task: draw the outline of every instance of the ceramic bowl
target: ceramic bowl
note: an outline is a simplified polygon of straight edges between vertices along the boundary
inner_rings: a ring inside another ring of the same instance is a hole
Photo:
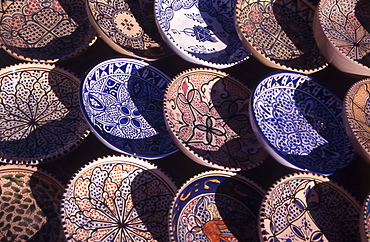
[[[218,169],[232,170],[236,171],[250,169],[255,167],[262,163],[267,154],[259,143],[251,127],[249,119],[248,106],[251,90],[242,83],[224,72],[213,69],[196,68],[184,71],[173,78],[165,93],[164,104],[165,118],[166,124],[171,135],[182,151],[190,158],[199,164]]]
[[[148,162],[137,158],[123,156],[112,156],[99,158],[79,170],[71,179],[64,193],[62,204],[62,219],[67,239],[74,241],[125,241],[129,242],[144,241],[169,241],[168,220],[170,207],[177,190],[172,180],[154,166]]]
[[[324,175],[330,175],[346,167],[352,160],[355,153],[345,132],[342,120],[342,101],[330,90],[312,78],[304,74],[289,72],[278,72],[267,76],[260,81],[255,87],[252,93],[250,104],[250,116],[253,129],[260,142],[275,160],[285,166],[295,169],[312,172]]]
[[[320,50],[315,41],[312,29],[315,9],[304,1],[292,1],[284,0],[280,1],[272,0],[265,1],[259,0],[237,0],[235,16],[236,28],[240,38],[245,46],[252,54],[258,60],[269,67],[308,74],[321,70],[327,66],[327,61],[324,56],[320,53]]]
[[[24,63],[6,67],[0,70],[0,161],[7,163],[19,163],[35,165],[41,163],[54,160],[68,153],[74,149],[86,138],[89,133],[88,126],[79,107],[78,90],[81,81],[74,74],[53,65],[46,64]]]
[[[163,112],[163,101],[165,89],[171,80],[168,76],[147,62],[141,60],[130,58],[113,58],[103,61],[92,67],[86,74],[80,89],[80,102],[85,117],[91,129],[104,145],[118,152],[148,159],[155,159],[162,158],[179,150],[168,133],[165,124]]]
[[[177,194],[172,205],[170,216],[170,228],[172,240],[178,242],[207,241],[258,241],[258,212],[265,192],[254,182],[246,178],[231,172],[216,170],[202,173],[191,178],[184,184]]]
[[[243,62],[250,57],[250,52],[243,46],[236,32],[234,21],[235,0],[210,1],[198,0],[183,1],[177,0],[155,0],[154,9],[155,7],[155,16],[159,31],[166,42],[179,56],[187,61],[197,64],[220,69],[230,67]]]
[[[366,196],[365,201],[362,207],[362,213],[360,217],[360,233],[362,240],[360,241],[369,241],[370,239],[370,193]]]
[[[157,28],[154,16],[154,1],[152,0],[145,1],[115,0],[111,1],[103,0],[87,0],[87,11],[90,20],[100,37],[111,47],[116,51],[122,54],[141,58],[147,60],[153,61],[157,59],[169,56],[172,52],[160,35]]]
[[[345,95],[343,105],[344,112],[343,113],[343,122],[345,126],[346,132],[353,146],[356,150],[366,161],[370,162],[370,121],[369,117],[370,113],[369,108],[370,103],[369,100],[370,96],[369,92],[370,84],[370,79],[366,78],[356,82],[350,87]]]
[[[360,241],[359,229],[360,207],[359,203],[349,193],[332,181],[325,177],[311,173],[295,173],[282,178],[272,185],[265,197],[262,203],[260,217],[260,241],[347,241]]]
[[[75,56],[84,51],[96,41],[96,33],[89,21],[86,13],[84,0],[31,0],[25,1],[21,0],[5,1],[10,2],[4,10],[1,20],[0,31],[1,35],[0,42],[3,49],[12,56],[19,59],[29,61],[55,62],[61,60],[65,60]]]
[[[60,206],[64,187],[59,181],[49,174],[33,166],[19,165],[12,165],[9,164],[0,166],[0,186],[1,190],[0,203],[1,210],[0,223],[2,241],[58,241],[62,242],[66,241],[60,217]]]
[[[341,71],[348,73],[364,76],[370,76],[370,61],[369,57],[370,49],[370,39],[369,28],[370,14],[370,2],[365,0],[321,0],[317,8],[314,23],[314,35],[317,43],[323,54],[331,64]]]

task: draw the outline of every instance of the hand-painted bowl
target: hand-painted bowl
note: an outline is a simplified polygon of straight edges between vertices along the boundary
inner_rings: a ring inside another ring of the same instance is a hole
[[[0,218],[1,240],[6,241],[58,241],[62,242],[66,241],[60,217],[60,208],[64,187],[59,181],[49,174],[33,166],[19,165],[12,165],[8,164],[0,166]]]
[[[122,155],[123,156],[112,156],[99,158],[79,170],[71,179],[64,193],[62,204],[62,219],[67,239],[74,241],[125,241],[129,242],[144,241],[169,241],[168,220],[171,204],[177,191],[177,189],[172,180],[150,163],[141,159]]]
[[[327,61],[324,56],[320,53],[320,50],[315,41],[312,28],[315,10],[303,1],[294,1],[284,0],[280,1],[272,0],[265,1],[261,0],[237,0],[235,18],[238,33],[244,45],[252,54],[258,60],[269,67],[308,74],[319,71],[327,66]]]
[[[13,1],[7,1],[8,5],[4,10],[1,20],[0,30],[1,36],[0,40],[1,46],[5,51],[14,57],[22,60],[31,61],[54,62],[71,58],[81,53],[94,43],[96,39],[96,33],[89,20],[86,13],[84,0],[17,0]]]
[[[309,173],[296,173],[285,176],[271,186],[262,203],[260,217],[260,241],[348,241],[360,241],[359,221],[360,219],[360,204],[346,191],[338,185],[326,177],[317,174]]]
[[[171,135],[182,151],[190,158],[199,164],[218,169],[233,170],[233,171],[251,169],[262,163],[267,154],[258,141],[251,127],[249,116],[248,107],[251,90],[239,81],[226,73],[218,70],[212,69],[195,68],[182,72],[173,78],[166,91],[164,101],[165,121]]]
[[[364,203],[362,207],[362,214],[360,220],[360,235],[362,239],[361,241],[369,241],[370,239],[370,192],[366,197]]]
[[[168,56],[173,53],[167,46],[158,31],[155,20],[154,13],[154,0],[141,1],[119,0],[108,1],[106,0],[87,0],[87,12],[92,24],[101,38],[111,47],[116,51],[122,54],[141,58],[147,60],[154,60]]]
[[[370,79],[366,78],[356,82],[350,87],[345,95],[343,105],[344,112],[343,113],[343,123],[344,123],[346,132],[353,146],[356,150],[366,161],[370,162],[370,121],[369,117],[370,113],[370,96],[369,92],[370,84]]]
[[[364,76],[370,76],[370,61],[369,57],[370,49],[370,2],[365,0],[321,0],[317,8],[314,23],[314,35],[317,43],[323,54],[331,64],[341,71],[348,73]]]
[[[85,117],[91,129],[101,142],[111,149],[126,154],[148,159],[155,159],[162,158],[179,150],[168,133],[166,127],[163,112],[163,103],[164,93],[168,84],[171,80],[168,76],[147,62],[141,60],[130,58],[112,58],[103,61],[92,67],[86,74],[80,89],[80,102]]]
[[[24,63],[13,66],[9,66],[0,70],[0,161],[7,163],[19,163],[35,165],[43,162],[52,161],[68,153],[75,148],[86,138],[89,133],[88,126],[82,114],[79,103],[78,92],[80,81],[74,74],[53,65],[46,64]]]
[[[207,1],[201,0],[192,0],[188,1],[174,0],[155,0],[155,16],[159,31],[169,47],[182,58],[190,62],[197,64],[220,69],[230,67],[241,63],[249,58],[250,54],[248,50],[243,46],[237,34],[234,22],[235,0],[224,0],[220,1],[214,0]]]
[[[181,242],[206,241],[258,241],[258,218],[259,208],[263,200],[264,192],[259,186],[252,181],[246,178],[231,172],[216,170],[202,173],[191,178],[184,184],[175,197],[170,214],[170,228],[172,241]]]
[[[252,93],[250,104],[250,116],[253,129],[257,137],[261,143],[274,159],[285,166],[295,169],[312,172],[324,175],[330,175],[337,171],[344,169],[353,159],[355,152],[346,134],[342,120],[342,101],[330,90],[312,78],[304,74],[289,72],[278,72],[267,76],[260,81],[255,87]]]

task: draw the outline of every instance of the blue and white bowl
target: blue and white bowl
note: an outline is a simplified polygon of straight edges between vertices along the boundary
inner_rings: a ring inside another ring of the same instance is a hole
[[[101,62],[91,68],[86,74],[80,89],[80,100],[84,115],[94,134],[108,147],[118,152],[148,159],[153,159],[162,158],[176,152],[178,148],[168,133],[165,125],[163,111],[163,103],[164,93],[170,80],[168,76],[147,62],[141,60],[130,58],[113,58]]]
[[[309,76],[302,74],[290,72],[279,72],[270,75],[262,79],[253,90],[250,105],[250,115],[252,127],[257,137],[261,143],[274,159],[283,165],[295,169],[312,172],[324,175],[330,175],[337,171],[346,167],[352,160],[355,152],[345,132],[342,120],[342,102],[334,93]]]

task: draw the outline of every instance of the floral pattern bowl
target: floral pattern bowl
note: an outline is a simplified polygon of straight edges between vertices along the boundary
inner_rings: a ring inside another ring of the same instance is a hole
[[[370,61],[369,57],[370,49],[370,31],[369,27],[370,15],[370,2],[365,0],[321,0],[317,8],[314,23],[314,33],[316,41],[323,54],[331,64],[341,71],[352,74],[363,76],[370,76]]]

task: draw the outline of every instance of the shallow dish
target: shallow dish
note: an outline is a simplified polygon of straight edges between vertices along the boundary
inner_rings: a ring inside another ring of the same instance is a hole
[[[369,241],[370,239],[370,192],[366,197],[365,201],[362,208],[362,215],[360,219],[360,229],[362,241]]]
[[[273,184],[267,193],[262,203],[260,217],[260,237],[261,241],[284,241],[288,240],[293,241],[360,241],[359,231],[360,205],[349,193],[326,177],[311,173],[297,173],[283,177]]]
[[[369,25],[370,17],[370,2],[365,0],[322,0],[318,5],[314,21],[314,35],[317,43],[323,54],[331,64],[341,71],[362,76],[370,76],[370,61],[369,57],[370,49],[370,29]]]
[[[330,175],[337,171],[346,167],[352,160],[355,153],[345,132],[342,120],[342,101],[331,91],[312,78],[303,74],[288,72],[278,72],[265,77],[257,84],[252,93],[251,98],[250,116],[253,129],[256,135],[261,143],[274,159],[283,165],[295,169],[308,171],[325,175]]]
[[[40,163],[54,160],[66,154],[75,148],[86,138],[89,133],[88,126],[79,107],[78,90],[81,81],[74,74],[53,65],[46,64],[24,63],[19,65],[9,66],[0,70],[0,161],[8,163],[21,163],[35,165]]]
[[[294,71],[309,74],[321,70],[327,66],[327,60],[320,52],[320,50],[315,41],[312,28],[315,10],[303,1],[291,1],[285,0],[281,1],[271,0],[266,1],[258,0],[237,0],[235,16],[236,28],[239,35],[244,45],[252,54],[257,59],[262,63],[270,67],[280,69]]]
[[[243,46],[236,32],[234,21],[235,0],[225,0],[219,1],[213,0],[209,1],[193,0],[188,1],[172,0],[155,0],[154,9],[155,7],[155,16],[159,31],[169,47],[182,58],[193,63],[220,69],[230,67],[243,62],[250,57],[250,53]]]
[[[251,90],[238,80],[221,71],[213,69],[208,69],[198,68],[185,71],[175,76],[166,91],[164,101],[165,121],[171,135],[182,151],[197,163],[214,168],[230,170],[244,170],[253,168],[261,164],[267,154],[259,143],[251,127],[249,119],[248,106]]]
[[[66,241],[60,217],[60,207],[64,186],[56,179],[52,176],[33,166],[19,165],[12,165],[9,164],[0,166],[0,188],[1,192],[0,201],[1,206],[0,227],[2,234],[1,236],[3,241]]]
[[[15,0],[10,2],[5,9],[1,19],[0,31],[1,35],[0,42],[3,49],[12,56],[19,59],[29,61],[56,62],[56,61],[68,59],[77,55],[84,51],[96,41],[96,33],[89,21],[86,13],[84,0]]]
[[[345,95],[343,105],[344,112],[343,113],[343,122],[345,126],[346,132],[353,146],[356,150],[366,161],[370,162],[370,121],[369,117],[370,113],[369,109],[370,101],[370,96],[369,92],[370,84],[370,79],[366,78],[356,82],[351,86]]]
[[[92,130],[102,143],[115,151],[148,159],[155,159],[162,158],[178,151],[178,147],[173,141],[166,129],[163,112],[163,97],[168,84],[171,80],[168,76],[147,62],[141,60],[130,58],[113,58],[101,62],[92,67],[86,74],[80,89],[80,101],[83,111],[85,117]]]
[[[87,10],[90,20],[100,37],[110,46],[116,51],[122,54],[141,58],[147,60],[154,60],[168,56],[173,53],[167,46],[160,35],[157,28],[154,16],[154,0],[143,1],[115,0],[111,1],[107,0],[87,0]]]
[[[67,239],[73,241],[169,241],[168,222],[168,215],[172,201],[177,191],[176,187],[172,181],[155,166],[141,159],[121,155],[123,156],[112,156],[99,158],[79,170],[71,179],[65,191],[62,203],[62,219]]]
[[[219,171],[208,171],[195,176],[188,180],[182,187],[177,194],[172,205],[170,216],[170,230],[173,241],[189,242],[196,241],[258,241],[258,214],[260,205],[264,196],[264,192],[256,183],[235,173],[217,170]]]

